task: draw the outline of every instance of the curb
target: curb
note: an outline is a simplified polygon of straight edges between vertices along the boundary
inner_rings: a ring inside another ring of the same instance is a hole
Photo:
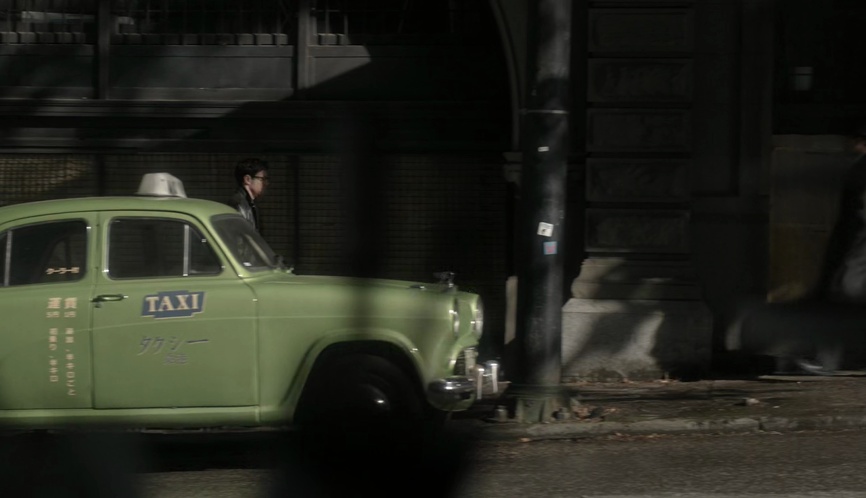
[[[844,414],[842,415],[825,415],[793,418],[777,417],[766,417],[761,420],[761,430],[767,432],[785,432],[811,430],[833,430],[856,429],[866,428],[866,415],[862,414]]]
[[[780,433],[813,430],[837,430],[866,428],[866,414],[825,416],[736,418],[709,420],[679,419],[662,419],[632,422],[559,422],[522,424],[514,422],[480,422],[481,426],[472,432],[480,439],[493,441],[586,438],[610,435],[699,434],[717,434],[775,432]]]

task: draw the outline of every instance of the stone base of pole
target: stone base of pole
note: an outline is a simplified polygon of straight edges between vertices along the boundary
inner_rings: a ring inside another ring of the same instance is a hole
[[[561,386],[511,384],[502,396],[509,409],[509,413],[515,422],[524,423],[546,423],[569,419],[572,415],[569,391]]]

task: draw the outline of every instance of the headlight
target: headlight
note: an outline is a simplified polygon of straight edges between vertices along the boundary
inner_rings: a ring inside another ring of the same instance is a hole
[[[471,323],[471,330],[476,339],[480,339],[483,333],[483,327],[484,315],[483,304],[480,298],[479,298],[476,304],[474,315],[473,319]]]
[[[460,329],[460,324],[459,307],[458,309],[459,304],[457,300],[454,300],[450,311],[452,326],[452,330],[455,338],[459,337]]]

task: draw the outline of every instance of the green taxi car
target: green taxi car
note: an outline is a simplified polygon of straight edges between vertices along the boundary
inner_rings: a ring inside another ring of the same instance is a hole
[[[476,398],[476,350],[484,321],[480,296],[459,290],[448,280],[430,283],[299,275],[288,268],[246,220],[225,204],[185,197],[181,182],[167,174],[150,175],[144,177],[139,195],[43,201],[0,207],[0,423],[7,427],[41,428],[85,424],[106,424],[146,428],[263,427],[285,425],[346,409],[403,417],[467,409]]]

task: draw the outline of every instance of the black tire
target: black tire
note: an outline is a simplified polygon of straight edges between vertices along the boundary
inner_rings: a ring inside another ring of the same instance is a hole
[[[320,491],[317,496],[398,496],[405,494],[407,480],[425,488],[442,485],[441,474],[430,475],[431,467],[441,471],[443,462],[461,462],[460,456],[453,456],[454,451],[463,450],[431,430],[431,412],[415,377],[386,358],[370,354],[352,354],[347,356],[327,358],[317,366],[304,391],[296,419],[300,435],[300,454],[291,460],[295,466],[292,473],[305,475]],[[442,496],[446,493],[435,493],[430,496]],[[435,476],[435,482],[424,481]]]
[[[404,437],[423,430],[426,412],[424,403],[410,377],[395,364],[382,357],[366,354],[354,354],[333,359],[320,366],[309,380],[302,397],[297,419],[300,429],[347,439],[380,439],[393,435]]]

